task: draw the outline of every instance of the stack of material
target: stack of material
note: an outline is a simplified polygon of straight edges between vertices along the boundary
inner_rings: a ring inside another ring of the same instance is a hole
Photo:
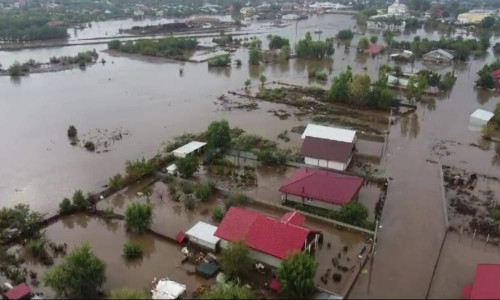
[[[186,285],[184,285],[168,279],[160,279],[153,290],[151,290],[152,295],[152,299],[178,299],[186,290]]]

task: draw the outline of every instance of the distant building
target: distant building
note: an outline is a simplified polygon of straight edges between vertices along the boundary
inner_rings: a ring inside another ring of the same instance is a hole
[[[307,168],[301,168],[286,182],[279,189],[282,194],[282,201],[291,201],[318,207],[335,210],[339,209],[343,206],[357,200],[359,194],[364,184],[364,179],[359,177],[346,175],[339,173]]]
[[[424,54],[422,58],[424,61],[436,63],[450,63],[454,60],[455,56],[452,54],[442,49],[437,49]]]
[[[303,226],[305,221],[305,217],[297,211],[286,213],[280,220],[260,213],[253,210],[236,207],[233,206],[229,209],[214,235],[221,239],[220,244],[222,249],[227,249],[231,244],[242,240],[249,247],[250,253],[250,257],[255,260],[273,267],[278,267],[282,261],[288,257],[288,255],[305,250],[310,251],[313,247],[317,247],[318,242],[322,239],[321,233]]]
[[[304,163],[310,165],[339,170],[344,171],[348,166],[355,150],[356,136],[356,131],[332,127],[322,126],[321,125],[309,124],[304,132],[302,136],[303,141],[302,150],[302,154],[304,157]]]
[[[494,11],[490,10],[472,10],[466,13],[463,13],[457,16],[457,23],[462,24],[476,24],[480,23],[483,19],[494,14]]]
[[[365,54],[372,55],[377,55],[381,53],[384,49],[384,47],[380,45],[376,44],[370,44],[369,48],[364,51]]]
[[[256,11],[254,7],[244,7],[240,9],[240,13],[245,16],[250,16],[254,15]]]
[[[142,9],[138,8],[137,8],[135,9],[134,10],[134,16],[137,17],[143,17],[144,15],[144,11]]]
[[[387,13],[390,15],[404,15],[408,13],[408,9],[407,5],[400,3],[399,4],[399,0],[395,0],[395,2],[391,5],[388,8]]]

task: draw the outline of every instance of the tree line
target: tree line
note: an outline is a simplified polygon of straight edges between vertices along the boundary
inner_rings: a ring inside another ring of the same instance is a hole
[[[143,55],[176,58],[181,58],[188,52],[195,50],[198,43],[196,39],[189,38],[167,37],[168,38],[154,39],[144,39],[133,41],[122,42],[118,40],[113,40],[108,43],[108,49],[121,51],[128,53],[138,53]]]
[[[55,26],[51,26],[48,24],[51,20],[50,16],[38,14],[2,14],[0,17],[0,40],[8,42],[23,41],[46,40],[52,39],[67,38],[67,26],[63,25]]]

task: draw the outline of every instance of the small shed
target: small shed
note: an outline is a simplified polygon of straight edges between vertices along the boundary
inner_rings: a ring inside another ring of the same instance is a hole
[[[152,299],[178,299],[181,295],[185,293],[186,289],[186,285],[184,285],[168,279],[160,279],[153,290],[151,290],[152,295]]]
[[[31,299],[31,295],[32,293],[31,289],[26,283],[22,283],[22,284],[16,286],[11,289],[4,294],[4,298],[10,300],[12,300]]]
[[[203,148],[205,147],[206,143],[203,142],[193,141],[187,144],[186,144],[181,147],[176,149],[172,152],[174,156],[178,157],[183,158],[193,153],[197,153],[198,152]]]
[[[494,113],[484,110],[480,109],[476,109],[470,116],[469,125],[469,129],[472,131],[481,131],[482,128],[487,125],[488,122],[493,118],[494,114]]]
[[[376,44],[371,44],[368,49],[365,50],[364,53],[370,55],[376,55],[380,53],[384,50],[383,46]]]
[[[217,227],[200,221],[191,228],[185,233],[188,238],[189,242],[190,242],[203,247],[211,250],[216,251],[220,239],[213,234],[217,231]]]
[[[166,169],[166,171],[168,174],[175,175],[177,174],[177,171],[178,169],[176,164],[173,164],[169,165]]]

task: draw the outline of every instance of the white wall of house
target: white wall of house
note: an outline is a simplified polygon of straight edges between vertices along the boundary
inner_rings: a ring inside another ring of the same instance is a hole
[[[253,260],[264,263],[264,264],[275,267],[278,267],[282,261],[282,260],[273,256],[257,251],[253,249],[249,249],[249,255]],[[221,239],[220,244],[221,248],[223,249],[227,249],[230,244],[230,242]]]
[[[192,236],[188,235],[189,242],[213,251],[217,250],[216,249],[217,244],[214,244]]]
[[[301,197],[296,196],[292,195],[286,195],[286,200],[290,201],[307,205],[313,206],[330,210],[340,210],[341,206],[329,203],[322,201],[314,200],[310,200],[304,199],[304,203]]]
[[[340,162],[334,161],[329,161],[321,159],[318,159],[310,157],[305,157],[304,162],[305,164],[309,165],[318,166],[326,168],[344,171],[347,168],[348,164]]]

